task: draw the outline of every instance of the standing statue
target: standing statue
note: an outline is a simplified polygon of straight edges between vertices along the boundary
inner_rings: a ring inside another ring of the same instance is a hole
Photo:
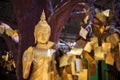
[[[34,47],[31,46],[26,50],[25,51],[22,58],[23,70],[23,78],[26,79],[30,78],[30,80],[56,80],[52,78],[54,77],[52,76],[55,76],[55,73],[53,73],[54,69],[53,69],[55,65],[51,64],[55,62],[53,59],[53,53],[55,53],[55,50],[50,48],[53,47],[54,43],[49,41],[50,33],[51,33],[51,29],[47,23],[46,20],[44,10],[41,16],[41,20],[39,22],[35,27],[34,34],[36,46]],[[32,68],[30,67],[33,66]],[[31,76],[30,74],[31,72]]]

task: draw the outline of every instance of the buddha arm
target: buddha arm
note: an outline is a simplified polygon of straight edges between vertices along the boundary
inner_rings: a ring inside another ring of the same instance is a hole
[[[23,72],[23,78],[26,79],[29,77],[30,70],[33,58],[33,49],[34,48],[30,47],[26,50],[25,51],[22,58]]]

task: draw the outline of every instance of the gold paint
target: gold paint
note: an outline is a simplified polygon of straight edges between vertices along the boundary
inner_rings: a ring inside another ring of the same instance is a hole
[[[104,52],[104,54],[110,53],[111,45],[111,43],[104,43],[106,42],[102,43],[102,47]]]
[[[89,64],[90,63],[94,61],[94,60],[89,54],[89,53],[84,51],[84,56],[87,60]]]
[[[90,53],[92,49],[91,43],[89,42],[88,41],[84,48],[84,51],[86,51]]]
[[[72,61],[71,63],[71,67],[72,75],[76,75],[75,64],[76,63]]]
[[[105,29],[105,27],[103,26],[100,27],[100,32],[103,33]]]
[[[79,33],[79,35],[85,39],[86,39],[86,37],[88,33],[88,31],[82,27],[81,28],[81,29]]]
[[[41,16],[41,19],[35,27],[34,34],[36,46],[34,47],[31,46],[26,50],[25,51],[22,58],[23,70],[23,78],[26,79],[27,79],[30,74],[31,65],[33,62],[33,66],[30,78],[30,80],[54,80],[53,77],[54,79],[57,74],[55,72],[55,61],[53,56],[53,52],[54,54],[55,50],[50,48],[54,45],[54,43],[49,41],[49,39],[51,31],[50,27],[47,23],[46,18],[45,20],[45,15],[44,10]]]
[[[114,63],[114,54],[110,53],[106,54],[106,56],[105,63],[111,65],[115,64]]]
[[[116,47],[118,44],[120,40],[119,41],[119,37],[117,33],[115,33],[110,35],[106,38],[107,43],[108,42],[111,43],[111,47],[112,49]]]
[[[86,69],[82,69],[84,70],[80,72],[78,78],[78,80],[87,80],[88,72],[88,70]]]
[[[103,48],[99,46],[100,47],[95,48],[94,50],[94,54],[95,60],[104,60],[104,53]]]

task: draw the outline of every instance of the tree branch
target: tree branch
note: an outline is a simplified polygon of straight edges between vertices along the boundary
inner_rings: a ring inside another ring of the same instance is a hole
[[[76,10],[70,14],[70,17],[74,18],[79,17],[84,18],[85,17],[85,13],[83,9],[83,7],[84,9],[86,4],[84,3],[78,3],[75,8],[74,10]]]
[[[44,9],[46,14],[46,18],[47,18],[53,13],[53,9],[52,2],[51,0],[45,0],[44,2],[43,0],[45,7],[42,8]]]
[[[120,31],[115,27],[119,24],[120,26],[120,18],[119,20],[120,14],[120,2],[116,4],[115,5],[115,9],[114,7],[115,11],[114,9],[114,15],[112,20],[110,24],[111,28],[110,26],[110,33],[115,32],[117,32],[120,36]],[[118,24],[117,25],[117,23],[118,23]]]
[[[85,28],[88,32],[88,37],[92,37],[93,33],[92,29],[92,25],[93,23],[92,22],[94,18],[94,5],[92,0],[88,0],[89,6],[90,7],[89,10],[89,17],[88,24]]]
[[[57,10],[55,9],[59,8],[69,0],[61,0],[59,4],[56,5],[54,10]]]
[[[86,15],[85,12],[81,11],[75,11],[77,12],[73,12],[70,14],[70,18],[79,18],[84,19]]]
[[[55,31],[52,31],[51,35],[52,35],[51,38],[51,40],[57,42],[59,39],[60,34],[59,33],[61,32],[62,28],[63,27],[65,23],[68,19],[70,16],[70,14],[76,6],[76,4],[80,3],[81,2],[83,1],[81,0],[73,0],[75,1],[71,0],[66,1],[68,2],[64,2],[64,4],[60,4],[62,5],[57,8],[56,9],[53,14],[49,17],[48,22],[51,27],[51,29]],[[55,34],[56,33],[58,34]]]

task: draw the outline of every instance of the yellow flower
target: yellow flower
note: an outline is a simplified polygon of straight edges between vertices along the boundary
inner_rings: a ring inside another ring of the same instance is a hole
[[[13,32],[13,36],[16,37],[18,36],[17,30],[14,30]]]
[[[13,30],[11,28],[7,28],[9,29],[6,29],[5,33],[9,36],[13,35]]]

